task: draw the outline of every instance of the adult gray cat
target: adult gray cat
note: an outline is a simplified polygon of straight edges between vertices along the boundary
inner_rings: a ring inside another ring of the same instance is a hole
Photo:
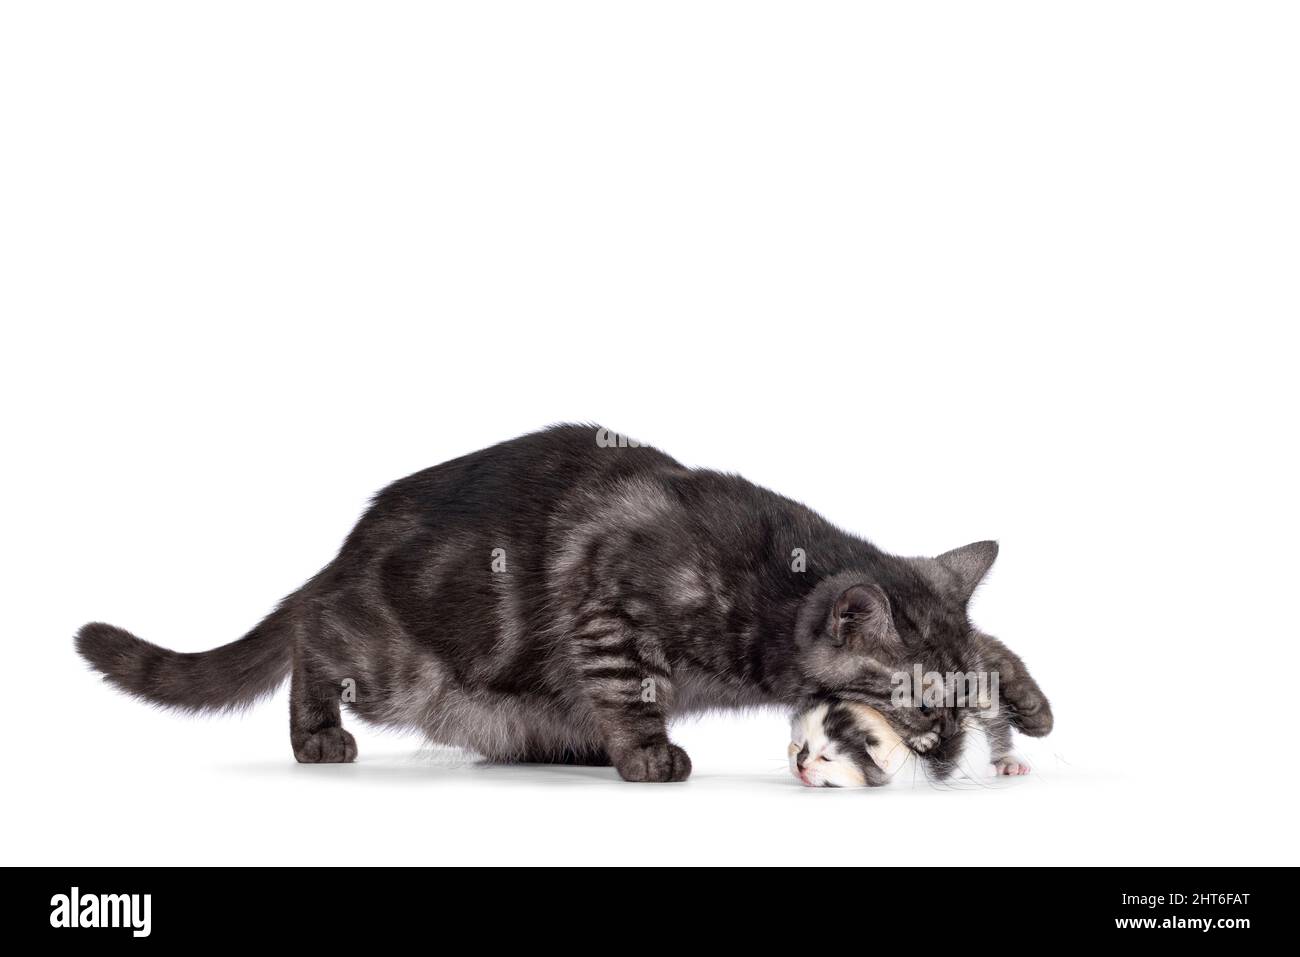
[[[1015,680],[1001,684],[1015,723],[1028,734],[1046,734],[1052,723],[1046,700],[1015,657],[982,642],[966,618],[966,601],[997,555],[994,542],[975,543],[933,559],[898,558],[837,529],[806,507],[732,475],[686,468],[671,458],[592,426],[565,425],[524,436],[417,473],[382,490],[348,537],[337,557],[242,639],[202,654],[173,653],[107,624],[89,623],[77,634],[77,650],[116,686],[155,703],[196,711],[227,709],[266,695],[291,675],[291,742],[300,762],[344,762],[356,758],[355,740],[340,724],[340,702],[368,721],[419,729],[436,742],[468,747],[494,760],[611,764],[629,781],[681,781],[690,774],[689,756],[667,738],[670,717],[706,709],[768,704],[795,706],[826,693],[864,702],[887,714],[907,740],[923,740],[937,767],[960,736],[960,720],[940,709],[890,707],[889,673],[917,662],[928,672],[1015,663]]]

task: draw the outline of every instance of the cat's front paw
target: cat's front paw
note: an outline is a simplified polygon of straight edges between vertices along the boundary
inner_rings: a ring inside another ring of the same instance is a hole
[[[631,782],[678,782],[686,780],[691,771],[691,761],[683,749],[670,743],[664,743],[631,750],[621,755],[615,765],[622,779]]]
[[[357,749],[354,737],[341,727],[330,727],[322,730],[310,736],[294,749],[296,760],[301,763],[349,763],[355,761],[357,754]]]
[[[1030,767],[1024,759],[1017,755],[1013,754],[996,759],[993,763],[995,773],[1000,776],[1016,776],[1030,773]]]
[[[1012,702],[1009,718],[1011,724],[1025,735],[1035,737],[1043,737],[1050,733],[1053,727],[1053,716],[1050,705],[1044,696],[1025,696],[1021,700]]]

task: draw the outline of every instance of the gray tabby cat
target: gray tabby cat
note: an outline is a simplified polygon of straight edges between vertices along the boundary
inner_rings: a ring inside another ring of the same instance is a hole
[[[961,716],[950,709],[890,706],[890,674],[914,664],[942,672],[977,666],[1002,669],[1010,720],[1027,734],[1045,734],[1051,728],[1051,708],[1017,658],[971,628],[966,603],[997,555],[994,542],[976,543],[932,559],[900,559],[837,529],[810,509],[733,475],[687,468],[653,448],[637,446],[594,426],[566,425],[521,437],[408,476],[379,493],[330,563],[241,639],[197,655],[168,651],[108,624],[90,623],[77,633],[77,650],[114,685],[151,702],[193,711],[220,710],[251,702],[291,678],[291,745],[299,762],[354,761],[356,744],[340,722],[340,703],[369,722],[421,729],[432,741],[469,748],[495,760],[613,765],[629,781],[682,781],[690,773],[690,759],[667,735],[670,718],[700,710],[770,704],[794,707],[829,694],[873,706],[941,772],[960,746]]]

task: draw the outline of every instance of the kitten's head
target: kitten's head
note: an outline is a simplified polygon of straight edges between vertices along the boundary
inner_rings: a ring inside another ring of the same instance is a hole
[[[796,714],[792,721],[791,741],[788,752],[791,773],[807,786],[852,788],[882,786],[903,767],[910,753],[905,743],[880,713],[864,704],[831,699],[818,702]]]
[[[961,751],[966,718],[974,704],[945,693],[935,700],[923,693],[935,686],[931,676],[983,674],[987,671],[979,635],[967,616],[968,601],[998,555],[995,542],[979,542],[930,558],[916,558],[866,571],[847,571],[824,579],[804,602],[795,631],[800,671],[809,683],[804,692],[811,697],[832,697],[865,705],[875,716],[887,716],[887,725],[916,753],[923,755],[929,774],[940,777],[950,773]],[[900,676],[908,676],[907,695],[900,695]]]
[[[788,755],[790,771],[804,786],[850,788],[883,786],[907,767],[918,767],[927,778],[944,778],[960,766],[964,775],[976,778],[992,758],[989,744],[1008,735],[1005,716],[998,710],[973,711],[962,716],[960,734],[937,746],[943,748],[938,757],[915,749],[892,722],[889,715],[859,702],[836,699],[817,700],[797,713],[793,719]]]

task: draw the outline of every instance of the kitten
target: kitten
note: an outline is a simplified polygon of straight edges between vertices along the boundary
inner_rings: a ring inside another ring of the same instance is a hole
[[[859,702],[830,699],[816,702],[794,715],[788,755],[791,774],[805,786],[851,788],[884,786],[925,755],[912,750],[890,723],[887,715]],[[1011,750],[1011,730],[1005,712],[972,709],[960,719],[963,736],[982,734],[993,774],[1016,775],[1029,773],[1029,765]],[[963,752],[949,765],[934,769],[925,764],[926,774],[948,776],[960,763],[969,777],[980,777],[980,769],[969,765],[971,749]]]
[[[356,741],[341,725],[340,704],[368,722],[422,730],[433,742],[472,749],[490,759],[611,765],[628,781],[681,781],[690,774],[690,759],[667,735],[669,719],[705,709],[798,704],[815,696],[836,695],[886,711],[905,738],[932,741],[933,757],[941,763],[949,724],[920,708],[892,708],[887,675],[914,662],[939,671],[971,661],[1018,660],[1003,648],[982,643],[966,619],[966,602],[996,557],[996,544],[983,541],[931,559],[899,558],[839,530],[806,507],[732,475],[685,467],[663,453],[592,426],[569,425],[530,434],[416,473],[379,492],[335,558],[243,638],[207,652],[177,654],[108,624],[89,623],[76,635],[77,650],[119,688],[157,704],[193,711],[223,710],[249,703],[290,679],[290,740],[298,762],[354,761]],[[1052,722],[1046,701],[1020,665],[1018,695],[1041,706],[1027,716],[1026,733],[1046,733]]]
[[[791,773],[808,787],[874,787],[886,785],[912,757],[912,752],[879,711],[861,703],[828,699],[796,714],[792,722],[792,740],[787,749]]]

